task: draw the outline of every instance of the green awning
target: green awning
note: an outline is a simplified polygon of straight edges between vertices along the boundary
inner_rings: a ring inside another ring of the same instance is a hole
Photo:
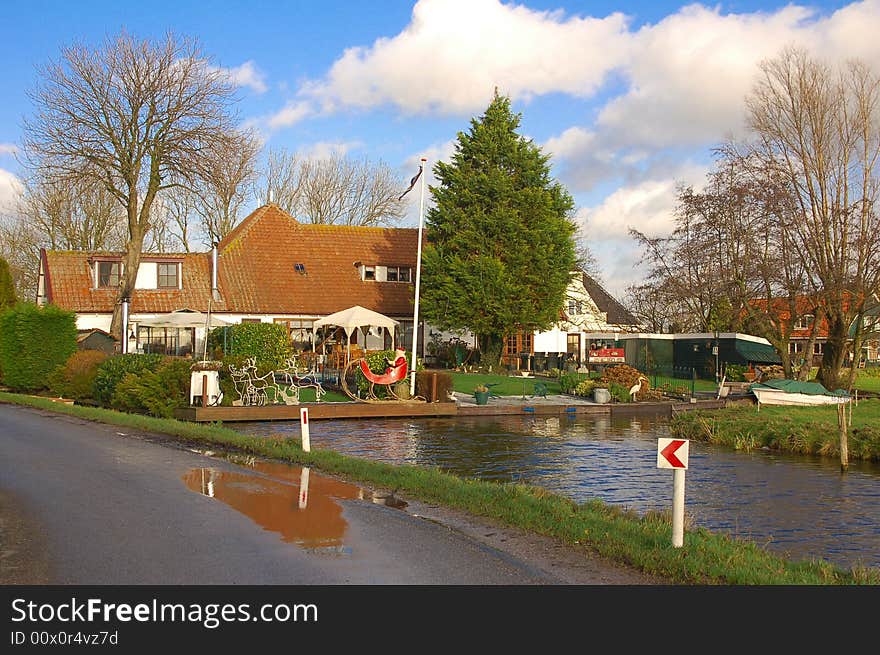
[[[774,348],[769,345],[761,344],[747,341],[743,341],[738,339],[735,344],[736,353],[749,363],[768,364],[782,364],[781,359]]]

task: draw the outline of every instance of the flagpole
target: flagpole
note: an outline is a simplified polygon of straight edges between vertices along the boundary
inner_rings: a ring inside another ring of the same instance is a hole
[[[424,205],[425,179],[426,178],[425,169],[427,158],[423,157],[420,159],[421,165],[421,191],[418,232],[417,258],[417,262],[415,282],[415,295],[413,325],[412,366],[410,381],[410,397],[415,398],[417,358],[418,326],[420,287],[422,240]]]

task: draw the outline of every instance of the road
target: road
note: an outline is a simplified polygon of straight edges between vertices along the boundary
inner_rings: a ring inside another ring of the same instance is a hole
[[[539,585],[556,584],[653,584],[651,579],[536,537],[488,527],[482,522],[438,508],[411,503],[404,511],[375,503],[372,492],[311,472],[306,486],[301,468],[275,464],[242,465],[174,445],[164,438],[30,408],[0,404],[0,565],[0,583],[163,585],[248,584],[258,585],[411,584]]]

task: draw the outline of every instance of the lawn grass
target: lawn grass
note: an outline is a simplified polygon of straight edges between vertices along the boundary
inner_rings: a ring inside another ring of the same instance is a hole
[[[533,394],[535,383],[539,381],[546,385],[548,394],[560,394],[561,390],[558,379],[549,377],[538,377],[523,380],[520,376],[493,374],[467,373],[451,371],[454,391],[472,395],[475,387],[480,384],[489,385],[495,385],[490,387],[493,394],[500,396],[522,396],[525,388],[525,395],[529,396]]]
[[[871,392],[880,393],[880,376],[870,376],[858,375],[854,384],[854,389]]]
[[[540,381],[546,385],[548,394],[558,394],[562,393],[558,378],[540,376],[534,379],[521,380],[515,375],[468,373],[452,371],[453,389],[458,392],[472,394],[476,386],[480,384],[493,384],[490,391],[499,396],[523,396],[523,384],[525,384],[525,395],[532,395],[535,382]],[[671,391],[680,388],[691,389],[691,380],[649,375],[651,388],[664,387]],[[717,385],[714,381],[704,380],[696,380],[695,391],[716,391]],[[592,371],[589,377],[598,377],[598,373]]]
[[[822,561],[786,561],[755,544],[699,529],[686,531],[682,548],[671,547],[671,524],[668,514],[652,513],[642,516],[595,500],[581,504],[538,487],[457,477],[432,467],[398,466],[347,456],[328,450],[302,451],[297,438],[275,439],[244,435],[220,425],[200,424],[121,413],[109,410],[55,403],[48,399],[0,392],[0,402],[19,404],[144,431],[168,435],[185,444],[208,446],[216,450],[246,453],[312,467],[360,483],[393,489],[400,495],[451,507],[522,529],[556,538],[573,547],[585,548],[630,567],[667,580],[670,584],[787,585],[825,585],[880,584],[880,573],[868,568],[845,570]]]
[[[747,451],[764,447],[777,451],[839,458],[838,420],[836,406],[830,405],[811,407],[777,406],[761,405],[760,410],[753,404],[736,404],[717,410],[701,410],[682,413],[672,419],[671,430],[678,437],[713,443]],[[880,399],[864,399],[852,408],[852,425],[848,427],[848,451],[850,460],[880,461]]]

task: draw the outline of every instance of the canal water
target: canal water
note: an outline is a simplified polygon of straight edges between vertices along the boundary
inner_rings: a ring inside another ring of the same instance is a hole
[[[309,425],[312,449],[324,448],[379,461],[436,467],[465,477],[525,483],[543,487],[580,502],[595,498],[644,514],[648,510],[671,510],[673,471],[656,468],[657,438],[670,436],[667,418],[652,416],[626,417],[541,417],[501,416],[446,419],[392,419],[317,421]],[[686,483],[686,515],[694,525],[755,542],[791,559],[824,559],[844,567],[859,566],[880,567],[880,465],[856,463],[843,476],[835,459],[774,454],[764,451],[746,453],[691,441]],[[299,422],[240,423],[236,429],[249,434],[300,437]]]

